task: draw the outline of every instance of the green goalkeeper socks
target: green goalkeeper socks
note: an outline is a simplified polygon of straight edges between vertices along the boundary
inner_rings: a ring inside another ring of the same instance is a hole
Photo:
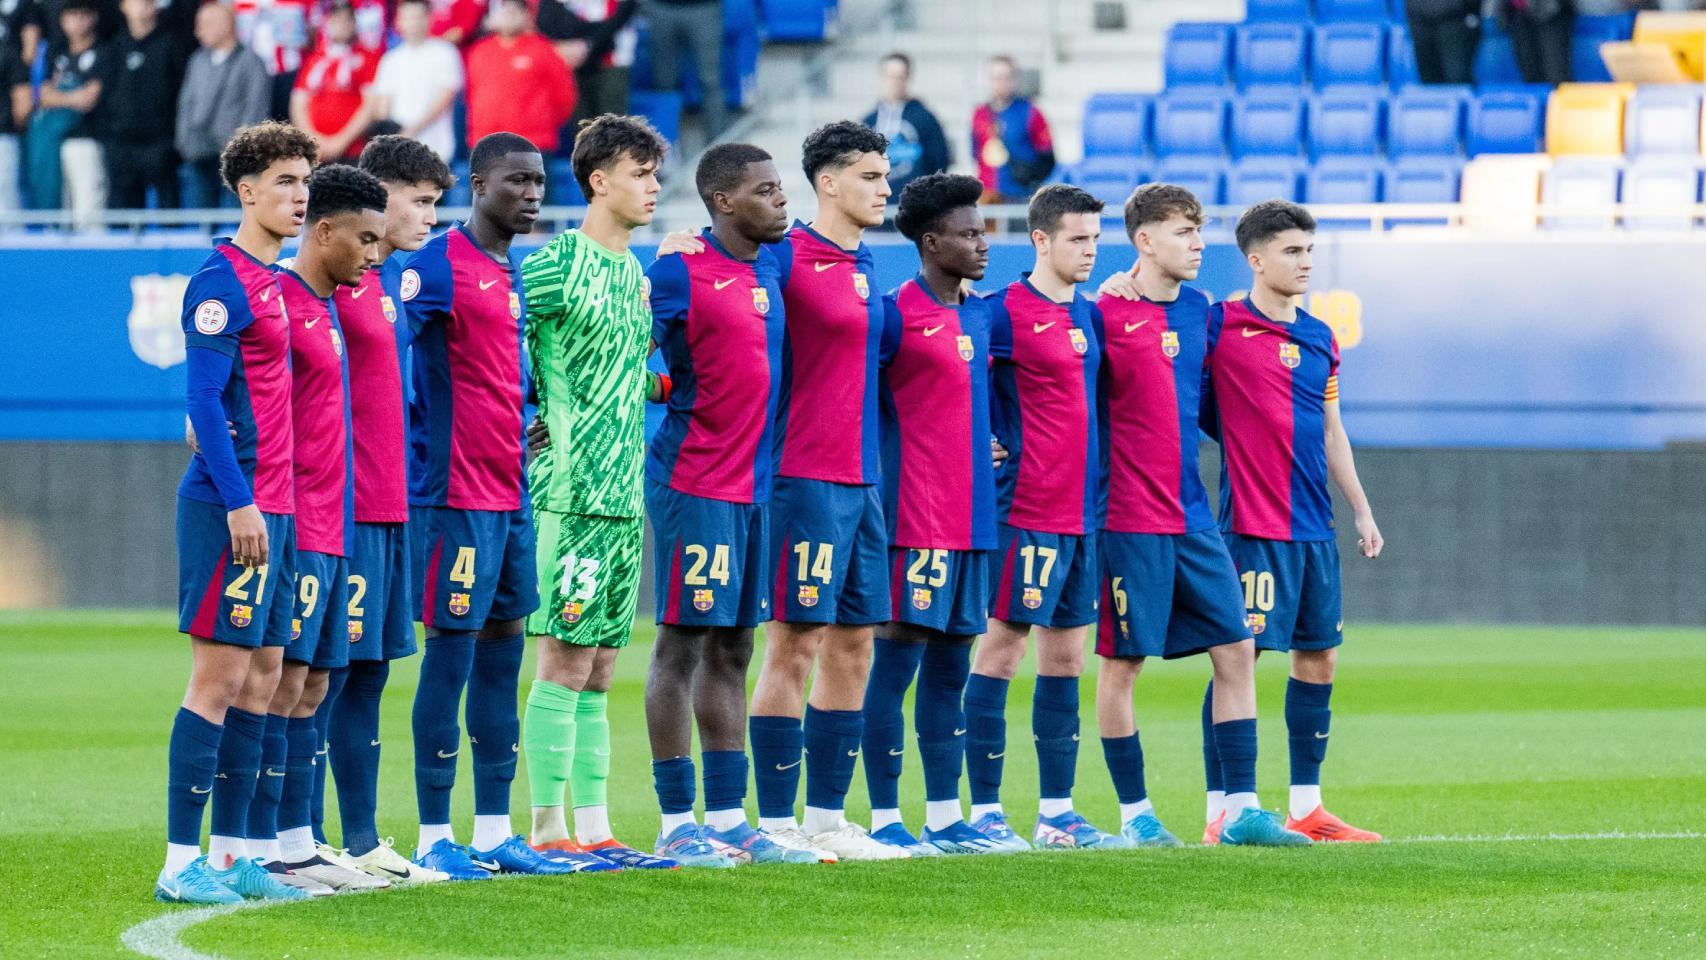
[[[601,806],[607,804],[607,784],[610,772],[610,731],[607,716],[607,696],[605,692],[581,691],[573,722],[576,730],[571,779],[574,807]]]
[[[565,801],[565,787],[569,779],[572,761],[579,778],[580,756],[577,750],[577,710],[591,694],[580,694],[566,687],[537,678],[533,683],[527,699],[523,728],[523,745],[529,780],[532,807],[562,807]],[[601,724],[600,734],[608,755],[608,724]],[[601,721],[604,695],[598,693]]]

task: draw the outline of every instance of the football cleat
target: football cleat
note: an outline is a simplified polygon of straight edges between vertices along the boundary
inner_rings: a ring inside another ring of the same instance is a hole
[[[1145,848],[1171,848],[1184,846],[1182,841],[1165,828],[1153,812],[1146,812],[1137,815],[1122,825],[1121,833],[1130,847]]]
[[[210,876],[244,898],[263,900],[305,900],[311,897],[309,893],[283,883],[252,858],[240,857],[226,870],[209,869]]]
[[[738,864],[791,863],[817,863],[817,855],[810,851],[785,847],[755,829],[745,822],[741,823],[727,831],[716,830],[708,826],[701,829],[702,836],[711,846]]]
[[[685,867],[696,868],[733,868],[736,864],[731,858],[719,851],[705,839],[698,824],[686,823],[679,826],[666,837],[660,834],[656,848],[658,855],[671,858]]]
[[[838,828],[811,836],[810,841],[814,846],[835,854],[838,860],[860,860],[869,861],[907,859],[912,856],[907,850],[876,840],[861,826],[844,820]]]
[[[564,875],[580,872],[576,867],[547,858],[529,846],[521,835],[512,835],[493,849],[486,851],[471,851],[472,858],[479,864],[492,864],[498,873],[528,875]]]
[[[359,870],[399,886],[409,886],[446,881],[450,879],[448,873],[416,864],[394,851],[393,838],[385,838],[374,848],[361,856],[346,855],[346,859]]]
[[[1225,822],[1225,814],[1223,810],[1211,821],[1205,825],[1202,841],[1204,845],[1216,845],[1220,843],[1222,830]]]
[[[572,866],[576,873],[616,872],[622,869],[618,864],[597,854],[585,851],[573,840],[564,839],[541,844],[534,844],[532,848],[545,858]]]
[[[803,852],[810,855],[817,863],[836,863],[839,859],[834,853],[814,845],[809,837],[796,827],[773,831],[760,829],[758,832],[783,849]]]
[[[363,874],[378,882],[377,886],[355,889],[384,889],[391,886],[391,879],[383,874],[370,873],[350,856],[346,849],[333,847],[323,842],[316,842],[316,852],[318,857],[334,865],[354,873]]]
[[[922,835],[922,842],[931,845],[946,854],[986,854],[1011,852],[986,835],[976,830],[961,820],[939,831],[926,827]]]
[[[331,887],[317,880],[291,873],[281,861],[270,860],[260,863],[274,878],[284,885],[296,888],[314,897],[330,896],[338,892]]]
[[[341,893],[369,891],[388,888],[389,882],[380,878],[369,875],[358,867],[346,866],[317,854],[307,860],[299,862],[285,862],[281,865],[291,874],[317,881]]]
[[[244,897],[214,876],[205,856],[200,856],[175,874],[169,875],[163,870],[158,877],[154,894],[156,899],[162,902],[207,905],[240,903]]]
[[[1310,845],[1312,841],[1308,836],[1285,827],[1277,814],[1255,807],[1245,808],[1235,820],[1223,826],[1220,839],[1223,845],[1294,846]]]
[[[612,837],[595,844],[579,844],[582,850],[595,854],[618,865],[624,869],[662,869],[673,870],[680,869],[681,864],[667,857],[651,855],[627,846]]]
[[[980,816],[970,824],[971,828],[992,841],[1000,852],[1020,852],[1032,849],[1031,845],[1011,828],[1002,812],[991,812]]]
[[[418,850],[413,861],[418,866],[446,874],[453,881],[488,880],[496,870],[496,866],[476,861],[470,849],[449,839],[440,838],[424,853]]]
[[[942,851],[932,844],[923,843],[906,829],[903,823],[895,822],[871,833],[871,838],[877,841],[906,851],[911,857],[920,858],[939,856],[944,855]]]
[[[1324,806],[1318,806],[1302,819],[1288,818],[1284,824],[1287,829],[1301,833],[1317,842],[1379,843],[1384,841],[1380,834],[1351,826],[1338,817],[1326,811]]]
[[[1123,836],[1107,833],[1096,828],[1073,810],[1051,817],[1039,816],[1033,838],[1034,846],[1043,849],[1122,849],[1131,845]]]

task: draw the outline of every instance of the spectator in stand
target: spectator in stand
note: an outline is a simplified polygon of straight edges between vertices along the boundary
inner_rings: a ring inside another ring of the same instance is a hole
[[[642,12],[648,25],[654,85],[660,90],[678,90],[681,85],[681,64],[684,56],[692,56],[703,96],[701,114],[708,141],[716,139],[727,126],[727,106],[721,81],[723,29],[722,0],[646,0]]]
[[[631,22],[638,8],[637,0],[539,0],[537,21],[540,33],[554,42],[558,53],[574,72],[578,101],[572,125],[578,127],[578,121],[608,113],[626,115],[637,32]]]
[[[262,59],[272,77],[269,116],[282,121],[290,117],[289,107],[297,73],[310,46],[310,14],[315,0],[232,0],[239,41]]]
[[[187,207],[210,208],[229,202],[219,171],[219,153],[238,128],[259,122],[268,116],[271,96],[271,81],[264,63],[252,50],[239,44],[232,10],[220,3],[206,3],[196,14],[196,36],[201,46],[189,62],[178,102],[175,144],[185,164],[188,193],[184,200]]]
[[[350,0],[355,20],[355,45],[383,53],[390,44],[393,26],[393,16],[395,4],[386,0]]]
[[[1575,13],[1573,0],[1485,0],[1484,16],[1496,18],[1511,39],[1516,61],[1525,82],[1557,84],[1569,82],[1571,78],[1571,42]]]
[[[1018,94],[1016,62],[1008,55],[996,55],[987,62],[988,101],[977,108],[972,119],[972,147],[985,190],[984,203],[1024,202],[1045,182],[1055,165],[1051,134],[1045,118],[1029,99]]]
[[[1479,41],[1481,0],[1406,0],[1406,13],[1413,44],[1417,73],[1422,84],[1469,84],[1473,82],[1473,62]]]
[[[402,43],[383,54],[372,89],[374,117],[396,122],[400,135],[419,140],[433,149],[448,164],[456,148],[452,112],[455,97],[464,87],[463,59],[454,44],[430,35],[431,9],[428,0],[401,0],[396,9],[396,25]]]
[[[28,65],[22,55],[21,45],[8,40],[0,44],[0,212],[18,210],[21,205],[20,135],[27,126],[33,104]]]
[[[463,49],[468,48],[480,35],[480,29],[487,13],[487,4],[481,0],[432,0],[433,12],[430,31],[433,36],[443,39]]]
[[[176,106],[185,66],[177,40],[158,23],[156,0],[122,0],[121,8],[128,27],[108,44],[112,65],[111,81],[103,86],[100,109],[104,118],[106,172],[109,184],[108,205],[116,210],[145,208],[147,189],[153,187],[159,208],[172,209],[179,205],[178,161],[174,148]]]
[[[0,0],[0,43],[14,47],[26,66],[34,61],[38,43],[44,38],[45,12],[39,0]]]
[[[87,0],[84,4],[93,9],[96,17],[95,41],[98,46],[117,34],[124,21],[119,10],[119,0]],[[62,27],[61,14],[69,4],[66,0],[36,0],[40,7],[43,26],[43,38],[50,46],[61,44],[68,38]]]
[[[33,205],[38,209],[71,208],[78,227],[93,226],[93,216],[105,207],[107,184],[102,159],[99,107],[101,92],[111,73],[108,49],[96,43],[97,10],[93,0],[65,0],[59,14],[59,28],[66,39],[50,43],[47,52],[48,74],[40,89],[40,107],[31,121],[26,142],[28,178]]]
[[[939,121],[922,102],[912,97],[909,90],[912,68],[911,58],[896,51],[885,57],[879,64],[880,101],[874,110],[862,122],[887,138],[889,143],[887,154],[891,167],[888,179],[893,194],[897,197],[907,184],[924,175],[946,171],[951,161],[949,147]]]
[[[355,44],[356,21],[353,9],[348,3],[340,3],[328,12],[318,45],[302,62],[290,100],[291,123],[317,137],[321,162],[341,160],[355,161],[366,141],[367,130],[372,121],[372,105],[368,98],[379,64],[379,52]]]
[[[194,32],[197,13],[203,0],[156,0],[156,25],[161,32],[172,39],[180,67],[184,65],[197,47]]]
[[[468,53],[467,137],[470,148],[487,134],[507,130],[528,139],[548,155],[556,151],[560,142],[560,129],[574,112],[577,96],[573,75],[550,41],[535,31],[531,12],[525,0],[500,0],[492,19],[493,34],[477,42]]]

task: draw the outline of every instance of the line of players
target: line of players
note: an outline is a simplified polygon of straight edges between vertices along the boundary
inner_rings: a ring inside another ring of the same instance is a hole
[[[238,235],[216,248],[185,294],[190,426],[201,445],[179,490],[181,628],[192,637],[194,669],[169,745],[168,850],[157,897],[207,903],[519,873],[886,858],[1026,848],[999,808],[1006,685],[1038,627],[1037,739],[1043,804],[1033,841],[1049,848],[1175,843],[1146,804],[1130,694],[1144,656],[1210,652],[1216,676],[1203,705],[1211,839],[1247,844],[1371,838],[1320,809],[1317,773],[1325,744],[1338,596],[1325,473],[1350,497],[1365,556],[1381,549],[1338,422],[1332,333],[1289,303],[1308,283],[1309,215],[1286,203],[1259,206],[1238,227],[1257,278],[1249,300],[1215,307],[1186,287],[1200,259],[1201,207],[1178,188],[1146,187],[1126,207],[1144,268],[1111,282],[1098,307],[1075,292],[1092,267],[1102,205],[1076,189],[1050,188],[1031,205],[1036,269],[992,298],[962,293],[988,262],[973,180],[938,176],[908,188],[897,219],[924,261],[920,276],[887,297],[873,296],[863,231],[882,222],[888,195],[884,139],[855,123],[830,124],[804,145],[820,216],[789,229],[779,175],[762,149],[734,143],[707,152],[696,178],[714,223],[701,239],[674,236],[646,273],[627,249],[630,232],[651,220],[665,143],[639,118],[600,117],[578,136],[572,165],[590,204],[586,221],[517,264],[508,246],[536,220],[545,182],[539,151],[514,134],[488,136],[472,154],[472,218],[427,242],[449,170],[412,140],[377,138],[355,167],[313,168],[314,142],[285,124],[245,128],[226,149],[221,172],[244,206]],[[613,838],[604,801],[610,754],[604,695],[635,604],[644,514],[653,522],[659,629],[645,700],[663,827],[653,856]],[[379,706],[388,660],[414,652],[411,611],[428,631],[413,719],[420,840],[410,861],[375,833]],[[1244,608],[1265,647],[1291,647],[1292,820],[1285,826],[1255,805],[1254,659]],[[1101,833],[1070,809],[1083,644],[1100,607],[1101,733],[1121,802],[1121,833]],[[915,677],[929,810],[922,841],[905,830],[895,800],[904,740],[900,701]],[[1198,403],[1227,455],[1226,518],[1237,574],[1194,476]],[[464,694],[477,808],[471,845],[456,844],[449,817]],[[509,787],[524,747],[532,784],[532,843],[510,832]],[[327,846],[317,823],[326,764],[334,766],[347,851]],[[875,811],[870,833],[841,814],[862,747]],[[524,729],[515,710],[524,631],[542,638]],[[756,625],[771,620],[749,717],[744,684]],[[693,723],[702,744],[705,825],[694,820]],[[755,830],[744,816],[749,722],[760,818]],[[537,454],[524,473],[523,404],[538,401]],[[647,452],[642,427],[646,400],[668,403],[665,425]],[[972,823],[958,809],[961,766],[972,777]],[[304,235],[293,265],[273,270],[285,237]],[[645,373],[647,349],[662,347],[671,375]],[[214,819],[207,857],[198,847],[204,805]],[[793,819],[802,765],[807,793],[803,823]]]

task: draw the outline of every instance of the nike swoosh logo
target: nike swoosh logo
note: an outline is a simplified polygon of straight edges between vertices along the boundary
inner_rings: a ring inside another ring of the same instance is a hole
[[[476,858],[470,857],[470,861],[477,866],[492,872],[496,872],[500,869],[499,864],[495,861],[482,861]]]
[[[179,888],[161,884],[161,889],[169,896],[173,899],[181,899],[181,894]]]
[[[1080,741],[1080,735],[1075,733],[1071,738],[1074,742]]]
[[[392,876],[402,879],[407,879],[411,874],[407,871],[398,871],[388,868],[382,866],[374,865],[374,868]]]
[[[611,754],[608,749],[594,749],[594,755],[600,757],[609,757]]]
[[[888,751],[888,755],[892,757],[899,757],[904,755],[904,751],[891,748]]]
[[[923,329],[923,336],[930,337],[941,330],[946,324],[940,324],[934,327],[927,327]]]
[[[498,279],[494,279],[485,281],[479,283],[479,288],[483,291],[488,289],[496,283]]]
[[[954,731],[953,736],[957,737],[965,735],[968,731],[964,728],[956,728]]]
[[[567,752],[572,748],[556,745],[552,745],[548,747],[548,752],[554,753],[563,752]]]
[[[269,287],[269,289],[263,290],[260,298],[262,303],[269,302],[272,291]]]
[[[311,330],[320,318],[317,316],[309,319],[304,322],[304,330]]]
[[[717,290],[722,290],[734,282],[735,282],[735,277],[723,280],[714,282],[714,288]]]
[[[316,751],[316,756],[326,756],[329,752],[329,746]]]
[[[277,771],[270,768],[265,768],[265,774],[270,777],[282,778],[286,776],[286,773],[282,771]]]
[[[998,753],[990,753],[986,754],[988,760],[997,760],[1003,758],[1005,755],[1005,751]]]
[[[774,765],[777,771],[785,771],[800,765],[802,761],[797,760],[790,764],[785,765],[779,764]]]
[[[1145,325],[1150,321],[1146,319],[1135,323],[1128,323],[1124,325],[1124,332],[1130,333],[1140,328]]]
[[[224,772],[220,772],[216,774],[216,779],[228,779],[228,775]]]
[[[368,288],[364,287],[357,287],[350,293],[351,300],[360,298],[365,293]]]
[[[1249,338],[1272,332],[1266,329],[1252,328],[1248,328],[1241,330],[1242,337]]]
[[[1331,734],[1326,734],[1318,732],[1314,735],[1316,739],[1328,739]]]
[[[1059,321],[1052,321],[1046,324],[1033,324],[1033,334],[1039,334],[1047,330],[1056,324]]]
[[[518,753],[519,749],[518,744],[512,743],[512,753]]]
[[[192,786],[191,789],[192,794],[201,795],[209,794],[212,788],[199,788]]]
[[[846,752],[848,757],[858,757],[858,751],[854,750],[850,750]]]
[[[370,740],[370,746],[376,747],[381,745],[381,741],[376,739]]]
[[[441,750],[436,751],[439,759],[447,759],[452,758],[458,755],[460,749],[447,753]]]
[[[820,273],[837,265],[837,262],[831,261],[829,262],[818,262],[814,264],[814,271]]]

